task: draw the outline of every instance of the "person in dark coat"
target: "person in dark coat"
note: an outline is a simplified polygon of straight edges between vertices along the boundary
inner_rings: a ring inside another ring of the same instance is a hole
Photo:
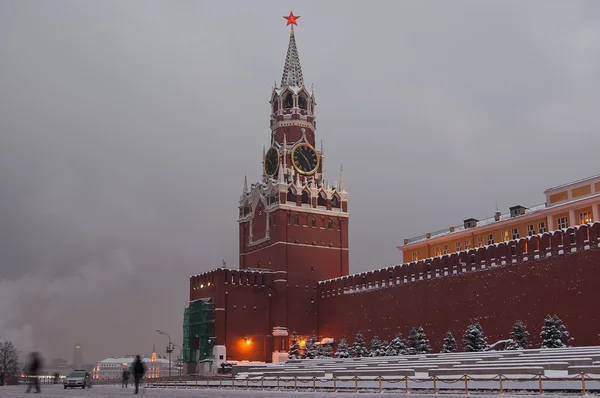
[[[122,387],[128,388],[128,383],[130,376],[130,372],[128,369],[124,369],[122,373]]]
[[[42,363],[40,355],[36,352],[32,352],[28,360],[26,371],[28,378],[28,387],[25,392],[28,393],[30,392],[33,385],[35,385],[36,393],[41,393],[40,382],[38,377],[42,367]]]
[[[139,384],[141,380],[145,374],[146,370],[146,367],[142,361],[140,355],[136,355],[136,357],[134,361],[132,366],[133,370],[134,380],[135,390],[134,394],[138,394],[138,390]]]

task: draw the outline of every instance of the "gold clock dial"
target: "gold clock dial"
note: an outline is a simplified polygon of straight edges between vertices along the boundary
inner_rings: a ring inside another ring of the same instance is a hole
[[[312,174],[318,170],[320,159],[318,154],[316,150],[309,144],[298,144],[292,151],[292,163],[297,172],[301,174]]]

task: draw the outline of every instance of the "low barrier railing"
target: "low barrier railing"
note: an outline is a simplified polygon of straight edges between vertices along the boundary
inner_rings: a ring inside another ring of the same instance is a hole
[[[446,391],[456,392],[461,391],[466,394],[472,391],[498,392],[502,394],[506,391],[533,391],[541,395],[546,391],[557,391],[587,395],[591,391],[600,391],[600,376],[594,377],[583,372],[575,375],[564,377],[550,377],[540,374],[529,377],[517,377],[500,374],[492,376],[463,375],[459,377],[443,376],[418,377],[400,376],[345,376],[328,378],[312,376],[278,376],[270,377],[266,376],[237,378],[233,377],[197,376],[144,379],[145,386],[151,388],[189,388],[193,389],[208,388],[254,390],[300,391],[329,391],[333,392],[344,391],[358,392],[363,391],[396,391],[407,393],[414,391],[431,391],[435,393]],[[121,383],[121,379],[111,379],[116,382]]]

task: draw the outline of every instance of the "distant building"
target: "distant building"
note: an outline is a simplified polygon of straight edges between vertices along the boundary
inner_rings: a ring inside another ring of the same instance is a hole
[[[82,348],[80,344],[76,344],[74,347],[72,368],[76,369],[80,369],[82,367],[83,363],[83,359]]]
[[[546,197],[545,203],[528,208],[520,205],[516,205],[509,208],[510,212],[505,214],[498,212],[492,217],[481,220],[473,218],[464,219],[463,224],[423,235],[404,240],[404,245],[397,248],[403,251],[403,259],[405,263],[443,256],[489,245],[517,240],[522,237],[544,234],[550,231],[563,230],[576,226],[600,221],[600,175],[598,175],[548,189],[544,192]]]
[[[121,378],[123,370],[129,368],[135,359],[135,355],[126,355],[122,357],[117,357],[107,358],[97,363],[94,367],[92,373],[92,377],[95,379],[107,379]],[[150,357],[144,356],[141,358],[147,368],[146,378],[156,378],[168,376],[169,370],[169,362],[167,359],[159,358],[154,351]],[[174,361],[171,364],[171,370],[172,374],[177,374],[177,369]]]

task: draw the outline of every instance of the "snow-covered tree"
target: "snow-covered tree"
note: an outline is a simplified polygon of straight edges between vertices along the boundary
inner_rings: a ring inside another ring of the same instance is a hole
[[[337,351],[335,353],[335,357],[338,358],[346,358],[350,357],[349,349],[348,346],[347,342],[345,338],[341,338],[339,342],[337,347]]]
[[[378,336],[373,336],[372,340],[371,341],[371,348],[369,356],[373,357],[380,356],[381,356],[382,343],[379,338]]]
[[[353,345],[351,349],[352,358],[353,357],[364,357],[369,356],[369,353],[366,347],[366,345],[363,337],[361,333],[357,332],[355,336],[354,344]]]
[[[391,341],[387,351],[387,356],[402,355],[406,355],[407,353],[407,348],[402,337],[402,333],[398,333],[395,338]]]
[[[308,359],[316,359],[319,353],[319,348],[317,344],[315,344],[317,340],[316,336],[312,336],[306,343],[305,352],[305,358]]]
[[[452,331],[448,331],[444,339],[443,344],[442,353],[447,353],[456,352],[456,341],[454,337],[451,332]]]
[[[328,343],[326,343],[318,345],[319,350],[318,351],[318,358],[331,358],[333,355],[333,349],[332,345]]]
[[[418,354],[422,354],[431,353],[432,351],[425,333],[422,327],[419,327],[417,331],[416,352]]]
[[[14,346],[11,341],[7,341],[3,342],[0,342],[0,386],[3,386],[6,378],[12,376],[17,376],[19,373],[18,357],[19,353]]]
[[[390,344],[387,340],[383,340],[381,344],[381,348],[380,348],[378,356],[387,356],[387,350],[390,345]]]
[[[298,342],[297,336],[293,336],[291,340],[291,344],[289,348],[288,354],[288,358],[291,359],[297,359],[301,357],[301,348]]]
[[[544,322],[540,336],[543,340],[541,346],[543,348],[561,348],[566,347],[570,339],[570,334],[567,330],[561,319],[556,315],[553,316],[547,315]]]
[[[469,325],[465,332],[463,336],[463,344],[466,352],[473,352],[484,351],[489,348],[486,338],[479,323],[477,322],[474,324]]]
[[[525,324],[521,320],[517,320],[514,324],[512,330],[510,334],[510,342],[506,345],[506,350],[513,350],[526,349],[528,345],[528,339],[530,335],[526,328]]]

